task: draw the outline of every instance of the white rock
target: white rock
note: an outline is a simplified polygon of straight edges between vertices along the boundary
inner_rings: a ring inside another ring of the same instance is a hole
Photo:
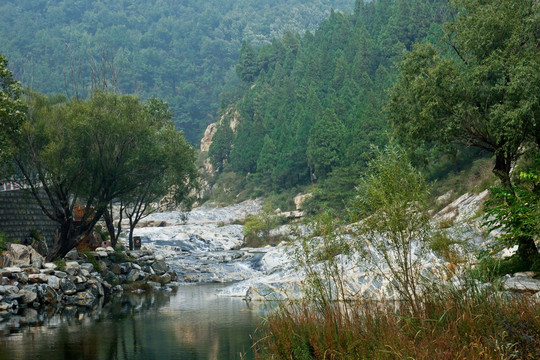
[[[53,263],[46,263],[42,266],[46,269],[50,269],[55,270],[57,269],[57,265]]]

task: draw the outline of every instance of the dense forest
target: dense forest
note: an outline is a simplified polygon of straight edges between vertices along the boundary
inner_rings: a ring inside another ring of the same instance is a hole
[[[143,98],[160,97],[171,105],[177,126],[185,132],[187,138],[194,143],[200,140],[202,130],[212,121],[219,106],[219,94],[227,83],[236,81],[234,70],[242,38],[255,45],[268,43],[288,30],[296,32],[315,28],[329,13],[331,7],[344,10],[352,8],[353,0],[283,1],[214,0],[210,1],[140,1],[107,0],[101,1],[64,0],[53,2],[42,0],[7,0],[0,3],[0,52],[10,60],[10,70],[24,85],[48,94],[69,92],[70,96],[81,95],[85,98],[93,82],[102,83],[105,77],[109,86],[122,93],[137,94]]]
[[[287,32],[281,39],[269,44],[260,45],[243,42],[236,72],[244,85],[239,100],[231,105],[240,115],[240,124],[235,135],[230,128],[227,117],[221,122],[209,152],[210,161],[218,171],[247,175],[264,189],[281,190],[315,182],[334,189],[321,193],[343,199],[343,192],[352,191],[372,145],[383,145],[387,140],[385,134],[387,128],[383,107],[387,90],[395,81],[401,55],[412,48],[412,44],[430,38],[436,40],[442,23],[447,15],[446,2],[437,0],[429,1],[382,0],[373,2],[357,1],[352,14],[333,11],[315,32],[307,32],[303,35]]]

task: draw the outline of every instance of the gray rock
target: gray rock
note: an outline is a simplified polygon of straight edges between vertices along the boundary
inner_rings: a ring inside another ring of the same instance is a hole
[[[92,292],[96,297],[100,297],[104,296],[105,292],[104,287],[99,281],[91,279],[88,283]]]
[[[28,276],[28,282],[31,283],[47,283],[49,280],[49,276],[45,274],[39,273],[41,274],[32,274]]]
[[[157,275],[162,275],[168,271],[169,270],[169,266],[163,261],[155,261],[151,266]]]
[[[60,289],[60,278],[59,278],[56,276],[52,275],[48,277],[47,282],[49,286],[57,290]]]
[[[42,266],[46,269],[50,269],[55,270],[58,268],[56,264],[52,263],[46,263]]]
[[[127,281],[130,282],[134,282],[142,279],[143,277],[140,271],[136,269],[132,269],[128,274],[127,277]]]
[[[75,248],[71,250],[63,257],[67,260],[77,260],[79,256],[78,252],[76,248]]]
[[[32,257],[31,264],[34,267],[38,269],[40,269],[42,266],[44,261],[43,257],[39,256],[40,257]]]
[[[503,281],[503,285],[506,290],[536,292],[540,292],[540,280],[535,279],[523,276],[518,276],[520,277],[515,277],[507,278]]]
[[[52,275],[54,274],[54,270],[52,269],[45,268],[40,270],[40,273],[47,275]]]
[[[77,262],[73,261],[71,262],[67,262],[65,268],[65,272],[70,275],[74,275],[78,274],[79,270],[80,270],[80,266]]]
[[[68,278],[66,277],[60,279],[60,289],[64,294],[69,295],[75,294],[77,291],[75,284]]]
[[[90,273],[94,271],[94,267],[93,264],[89,263],[84,263],[80,265],[80,268],[85,270]]]
[[[10,267],[5,267],[2,271],[4,276],[8,276],[8,278],[11,274],[21,272],[22,270],[20,267],[16,266],[8,266]]]
[[[64,278],[69,275],[65,272],[63,271],[56,271],[55,270],[54,275],[59,277],[60,278]]]
[[[28,304],[34,302],[37,298],[38,296],[36,292],[24,289],[19,291],[19,294],[22,294],[22,297],[20,299],[21,303],[24,304]]]
[[[29,276],[26,272],[22,271],[24,272],[14,273],[12,274],[12,278],[21,283],[27,283],[29,278]]]
[[[160,283],[165,284],[170,283],[172,279],[171,275],[168,273],[166,273],[159,277]]]
[[[14,244],[12,243],[4,255],[4,264],[15,265],[31,265],[32,257],[35,252],[35,257],[42,257],[32,248],[24,245],[18,244]]]
[[[9,296],[12,294],[18,293],[19,290],[18,287],[11,285],[2,285],[4,286],[0,286],[0,295],[4,295]]]

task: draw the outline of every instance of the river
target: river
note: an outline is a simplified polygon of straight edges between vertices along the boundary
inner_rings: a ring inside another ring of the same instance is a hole
[[[108,359],[210,359],[253,359],[251,336],[262,319],[258,311],[251,310],[243,299],[217,296],[216,293],[225,285],[207,284],[205,285],[181,285],[171,293],[161,292],[138,295],[127,295],[111,300],[92,312],[86,313],[77,313],[75,309],[66,309],[43,314],[27,308],[27,316],[35,316],[34,325],[8,330],[0,331],[0,360],[45,359],[49,360]]]

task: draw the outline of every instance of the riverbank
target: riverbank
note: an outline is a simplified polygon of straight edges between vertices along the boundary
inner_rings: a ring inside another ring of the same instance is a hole
[[[96,251],[82,252],[73,249],[61,260],[54,263],[44,263],[44,258],[30,246],[11,244],[3,255],[3,263],[9,265],[0,269],[0,323],[6,323],[5,320],[13,317],[23,323],[28,322],[28,316],[16,316],[24,309],[33,309],[60,308],[72,306],[92,308],[106,296],[129,291],[141,292],[156,289],[171,290],[167,285],[178,279],[176,272],[171,269],[161,256],[146,248],[135,251],[116,251],[111,248],[97,248]],[[9,324],[14,325],[13,320]]]

